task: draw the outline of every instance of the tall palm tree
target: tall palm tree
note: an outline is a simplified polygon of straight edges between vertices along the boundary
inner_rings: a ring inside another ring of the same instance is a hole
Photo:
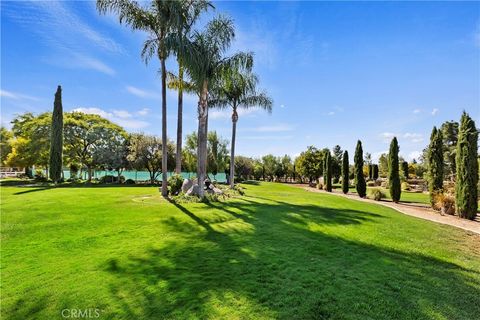
[[[183,62],[187,73],[200,96],[198,104],[198,121],[197,176],[200,187],[200,192],[199,196],[203,198],[204,192],[203,187],[203,183],[206,177],[207,161],[207,144],[209,87],[215,84],[223,70],[228,68],[241,67],[250,68],[253,62],[253,58],[251,54],[245,53],[238,53],[228,57],[224,57],[225,52],[227,51],[234,37],[234,28],[232,19],[222,17],[217,17],[208,23],[205,30],[202,32],[194,31],[189,38],[182,46],[181,50]]]
[[[172,34],[178,39],[174,40],[180,43],[186,40],[192,29],[202,12],[206,11],[210,8],[214,8],[210,1],[206,0],[186,0],[182,2],[184,6],[183,14],[179,23],[175,34]],[[181,52],[174,49],[177,55],[178,71],[178,80],[175,86],[171,86],[169,81],[169,88],[175,88],[178,92],[177,130],[176,153],[176,164],[175,171],[178,175],[181,173],[182,153],[183,120],[183,93],[185,84],[184,83],[184,65],[183,67]]]
[[[238,108],[244,108],[246,109],[254,107],[261,108],[271,113],[273,101],[265,92],[257,92],[258,77],[252,73],[251,68],[228,68],[223,70],[219,82],[215,88],[210,104],[215,107],[223,108],[232,107],[232,138],[231,145],[230,168],[230,187],[234,188],[234,165],[236,133],[236,129],[238,118]]]
[[[185,6],[182,1],[162,0],[155,0],[150,2],[148,6],[141,6],[138,2],[130,0],[97,0],[97,9],[102,15],[111,12],[118,15],[119,23],[128,25],[135,30],[142,30],[148,33],[148,38],[144,43],[141,55],[146,64],[155,55],[159,57],[161,68],[162,96],[162,195],[166,197],[168,193],[167,184],[167,117],[166,94],[166,76],[167,72],[165,62],[174,47],[174,41],[166,41],[167,38],[178,29],[185,13]]]

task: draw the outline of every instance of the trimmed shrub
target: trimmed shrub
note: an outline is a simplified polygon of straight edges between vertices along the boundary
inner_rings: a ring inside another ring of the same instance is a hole
[[[171,195],[178,195],[181,191],[182,185],[184,180],[182,176],[178,174],[177,174],[170,176],[168,179],[167,186],[168,184],[168,190]]]
[[[402,170],[403,176],[405,180],[408,180],[408,162],[404,161],[403,163],[402,161]]]
[[[457,213],[460,217],[474,220],[477,214],[478,202],[478,191],[477,186],[479,178],[478,157],[478,132],[474,122],[465,111],[461,117],[456,154],[456,168],[457,176],[455,192]]]
[[[408,191],[411,189],[410,185],[406,182],[402,182],[401,185],[401,190]]]
[[[118,176],[110,175],[106,175],[101,177],[97,181],[101,184],[113,183],[117,183],[118,181]],[[125,178],[122,174],[120,177],[120,183],[121,183],[125,182]]]
[[[376,180],[379,178],[379,169],[377,164],[374,164],[373,167],[373,179]]]
[[[375,182],[373,181],[368,181],[367,184],[368,187],[372,187],[375,186]]]
[[[379,201],[387,197],[386,196],[386,195],[381,189],[377,188],[372,188],[368,190],[368,198],[373,199],[376,201]]]
[[[51,132],[50,143],[49,166],[49,175],[51,180],[56,183],[61,181],[62,173],[62,164],[63,142],[63,111],[61,93],[61,86],[58,86],[57,90],[55,94],[54,103],[54,107],[52,115]]]
[[[136,184],[136,182],[132,179],[127,179],[125,182],[125,184],[130,185]]]
[[[326,181],[324,181],[325,185],[325,190],[329,192],[333,191],[332,190],[332,158],[329,150],[326,154],[325,161],[325,168],[326,172],[324,173],[324,177],[326,177]]]
[[[453,195],[446,193],[438,192],[440,193],[435,193],[433,197],[434,199],[434,203],[433,207],[435,210],[439,210],[443,214],[454,215],[455,213],[455,198]]]
[[[391,197],[393,202],[397,203],[400,199],[401,195],[401,189],[399,173],[399,160],[398,158],[399,148],[397,139],[394,137],[391,142],[390,147],[388,158],[389,176],[389,188]]]

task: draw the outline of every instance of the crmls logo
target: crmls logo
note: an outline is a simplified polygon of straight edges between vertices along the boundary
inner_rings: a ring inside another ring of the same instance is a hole
[[[85,319],[92,318],[99,318],[100,316],[100,311],[102,310],[95,308],[90,308],[86,309],[63,309],[61,312],[62,317],[65,318],[77,319],[81,318]]]

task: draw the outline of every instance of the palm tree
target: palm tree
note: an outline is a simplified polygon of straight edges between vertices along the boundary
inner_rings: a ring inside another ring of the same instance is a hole
[[[217,17],[208,23],[204,32],[194,31],[189,38],[182,46],[181,51],[182,61],[191,80],[195,88],[195,92],[201,93],[198,104],[198,124],[197,175],[200,193],[199,195],[202,199],[204,194],[203,186],[203,182],[206,178],[207,158],[208,105],[209,93],[209,88],[215,84],[223,70],[236,67],[251,68],[253,61],[252,55],[247,53],[237,53],[230,57],[223,57],[229,47],[234,37],[234,28],[232,19],[222,17]]]
[[[251,68],[230,68],[223,71],[219,83],[215,88],[214,96],[211,100],[211,105],[221,108],[232,107],[232,138],[231,145],[230,168],[230,187],[234,188],[234,164],[236,133],[236,127],[238,119],[238,108],[247,108],[257,107],[265,110],[271,113],[273,101],[265,92],[257,93],[258,77],[251,72]]]
[[[167,72],[165,64],[167,58],[174,47],[175,41],[165,41],[172,33],[175,33],[184,17],[186,7],[182,1],[160,0],[151,1],[148,7],[141,6],[138,2],[129,0],[97,0],[97,9],[102,14],[109,12],[117,14],[120,23],[128,25],[135,30],[142,30],[148,33],[148,38],[144,43],[143,49],[141,55],[147,64],[152,56],[157,55],[160,61],[161,69],[162,93],[162,195],[166,197],[168,193],[167,184],[167,117],[166,94],[166,76]]]
[[[177,39],[173,41],[180,43],[185,41],[189,35],[193,26],[198,19],[202,12],[215,7],[207,0],[194,0],[192,1],[183,1],[184,6],[184,13],[181,17],[175,34],[173,34]],[[181,52],[174,49],[177,55],[178,71],[178,78],[175,85],[170,84],[173,82],[168,81],[169,88],[178,90],[178,105],[177,128],[176,155],[176,164],[175,171],[177,174],[181,174],[182,152],[183,120],[183,93],[185,84],[184,83],[184,65],[183,67]]]

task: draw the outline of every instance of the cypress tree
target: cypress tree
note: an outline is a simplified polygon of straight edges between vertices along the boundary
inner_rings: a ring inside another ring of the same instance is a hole
[[[370,164],[368,166],[368,174],[369,180],[372,180],[373,178],[373,166],[374,165]]]
[[[390,147],[388,158],[389,170],[389,188],[391,197],[394,202],[398,202],[400,200],[401,192],[401,188],[399,174],[399,161],[398,156],[399,148],[397,139],[394,137],[391,142]]]
[[[348,151],[344,151],[343,155],[342,164],[342,190],[344,194],[347,194],[349,190],[349,164]]]
[[[61,96],[61,86],[58,86],[57,90],[55,94],[54,106],[52,115],[51,136],[50,147],[49,170],[49,175],[51,180],[56,183],[60,181],[62,174],[62,162],[63,140],[63,110]]]
[[[363,153],[362,144],[360,140],[358,140],[356,147],[354,158],[354,160],[355,184],[358,195],[363,198],[366,196],[366,184],[365,179],[363,173]]]
[[[457,144],[456,159],[456,171],[457,175],[455,192],[456,202],[456,209],[457,213],[460,217],[473,220],[476,217],[478,205],[478,191],[477,186],[479,177],[478,166],[478,132],[474,122],[464,110],[461,118]]]
[[[379,175],[379,169],[377,164],[374,164],[373,167],[373,179],[376,180],[378,179]]]
[[[405,180],[408,180],[408,162],[404,161],[403,163],[402,161],[402,168],[403,174],[405,178]]]
[[[333,191],[332,190],[332,158],[329,150],[326,154],[325,161],[325,166],[326,174],[323,175],[326,177],[325,186],[325,190],[329,192]]]
[[[427,167],[428,171],[428,184],[431,204],[434,205],[434,200],[435,194],[443,189],[444,169],[443,142],[442,132],[435,127],[433,127],[432,132],[430,138],[430,142],[427,153],[427,159],[428,163]]]

